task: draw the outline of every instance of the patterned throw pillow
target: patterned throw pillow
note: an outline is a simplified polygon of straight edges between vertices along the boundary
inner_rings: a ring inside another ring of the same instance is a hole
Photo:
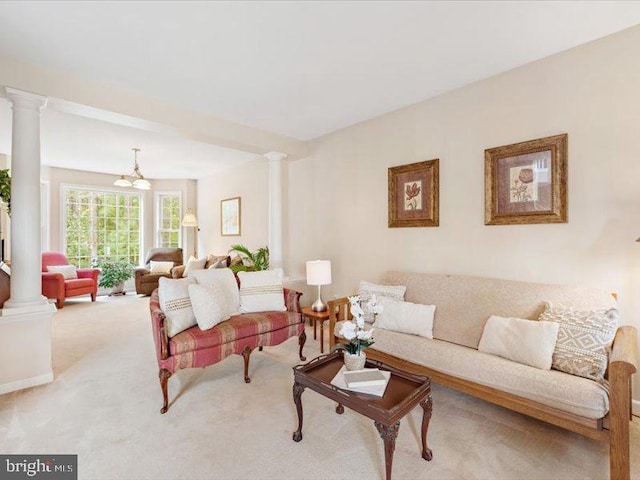
[[[171,279],[164,277],[159,277],[159,300],[160,306],[166,317],[165,326],[168,337],[172,337],[185,330],[197,324],[192,307],[188,287],[190,283],[190,279],[186,278],[180,279]]]
[[[217,256],[219,255],[210,254],[207,259],[204,269],[214,268],[223,268],[230,266],[231,260],[230,255],[225,255]],[[213,265],[217,265],[216,267]]]
[[[77,267],[73,265],[63,265],[59,266],[47,266],[47,271],[51,273],[58,273],[62,274],[65,280],[74,279],[78,279],[77,272]]]
[[[550,321],[559,323],[558,336],[553,356],[552,368],[564,372],[602,382],[608,363],[608,354],[615,335],[619,317],[618,309],[579,310],[546,302],[544,312],[539,316],[539,321]]]
[[[365,310],[365,314],[364,318],[366,323],[373,323],[374,319],[373,314],[366,309],[365,305],[374,293],[379,298],[383,297],[399,301],[404,301],[404,298],[406,290],[406,286],[378,285],[364,281],[360,281],[358,294],[362,302],[363,308]]]
[[[170,274],[172,269],[174,265],[174,262],[168,261],[150,261],[150,274]]]
[[[254,272],[239,272],[238,277],[240,280],[240,313],[249,313],[271,311],[286,311],[283,289],[282,280],[283,273],[282,269],[269,270]]]
[[[201,330],[207,330],[212,328],[223,321],[228,320],[230,317],[223,290],[210,285],[190,284],[188,287],[189,295],[194,314],[198,325]]]

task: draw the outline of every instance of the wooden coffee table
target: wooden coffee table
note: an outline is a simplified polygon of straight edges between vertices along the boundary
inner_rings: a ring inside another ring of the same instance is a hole
[[[432,452],[427,445],[427,433],[432,410],[431,386],[429,377],[415,375],[402,371],[378,361],[367,360],[366,368],[377,368],[391,372],[391,377],[383,398],[342,389],[331,385],[331,381],[343,365],[342,351],[333,353],[315,358],[308,363],[294,367],[294,375],[293,396],[298,416],[298,428],[293,434],[293,440],[299,443],[302,439],[303,412],[301,398],[304,389],[308,388],[337,402],[336,412],[342,415],[345,406],[373,420],[376,427],[384,442],[386,471],[386,479],[390,480],[395,446],[401,419],[418,404],[423,408],[422,433],[422,457],[429,462],[432,458]]]

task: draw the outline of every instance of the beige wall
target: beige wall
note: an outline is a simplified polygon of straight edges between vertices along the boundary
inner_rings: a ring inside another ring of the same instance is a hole
[[[63,185],[74,185],[113,189],[119,189],[113,186],[114,176],[109,174],[104,174],[67,169],[43,166],[41,172],[42,179],[49,184],[50,212],[49,237],[49,249],[53,251],[61,251],[63,247],[60,204],[61,198],[61,189]],[[182,203],[183,213],[188,207],[197,210],[196,195],[196,180],[151,180],[152,189],[143,193],[143,246],[141,262],[143,261],[147,250],[155,245],[154,233],[156,213],[155,209],[154,192],[165,191],[179,191],[182,195]],[[183,229],[183,248],[188,259],[188,253],[194,250],[194,238],[192,229]]]
[[[640,326],[640,244],[633,242],[640,234],[640,158],[640,28],[635,28],[407,108],[334,133],[313,142],[310,157],[290,164],[289,178],[289,225],[288,254],[291,268],[303,272],[305,259],[324,258],[332,260],[334,283],[328,291],[341,295],[351,293],[360,279],[375,280],[387,269],[467,274],[552,283],[591,285],[618,292],[623,322]],[[561,133],[569,134],[569,223],[552,225],[484,226],[483,157],[484,149]],[[387,228],[387,167],[434,158],[440,158],[440,228]],[[636,377],[635,398],[640,399],[640,383]]]
[[[198,252],[203,256],[211,253],[220,254],[227,252],[231,245],[240,243],[245,245],[252,250],[268,244],[268,214],[269,168],[267,160],[262,158],[217,174],[200,179],[197,183],[197,202],[199,206],[199,214],[198,219],[200,226]],[[241,236],[221,236],[220,227],[220,200],[237,196],[241,196]]]

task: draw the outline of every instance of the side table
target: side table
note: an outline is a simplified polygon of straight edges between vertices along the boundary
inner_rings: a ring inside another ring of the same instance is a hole
[[[314,333],[314,340],[317,339],[317,322],[320,321],[320,349],[321,353],[324,353],[324,329],[323,331],[324,322],[329,319],[330,315],[328,310],[321,312],[316,312],[311,309],[311,307],[303,307],[302,310],[303,321],[306,321],[307,318],[313,321]]]

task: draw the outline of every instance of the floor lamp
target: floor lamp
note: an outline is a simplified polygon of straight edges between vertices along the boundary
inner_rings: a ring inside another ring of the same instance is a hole
[[[197,231],[199,231],[197,218],[192,209],[188,209],[183,217],[181,224],[184,227],[190,227],[195,228],[196,234],[194,240],[194,252],[193,254],[194,258],[197,258],[197,247],[196,249],[197,241]]]

